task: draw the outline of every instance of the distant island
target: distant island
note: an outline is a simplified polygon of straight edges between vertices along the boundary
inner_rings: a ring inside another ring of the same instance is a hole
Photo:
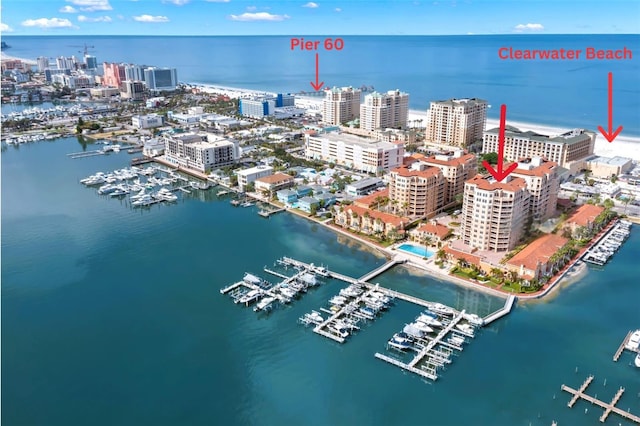
[[[2,41],[1,43],[0,41],[0,49],[6,49],[11,47],[6,43],[7,42]]]

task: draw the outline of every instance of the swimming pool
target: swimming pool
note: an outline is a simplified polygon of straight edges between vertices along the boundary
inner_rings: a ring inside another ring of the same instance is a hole
[[[416,255],[423,257],[429,258],[433,256],[434,252],[424,248],[424,247],[411,244],[406,244],[406,243],[397,247],[397,249]]]

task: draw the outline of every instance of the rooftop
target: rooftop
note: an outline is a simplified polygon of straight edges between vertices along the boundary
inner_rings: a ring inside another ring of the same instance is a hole
[[[362,207],[369,208],[373,204],[377,203],[380,198],[388,197],[389,193],[388,187],[381,190],[360,198],[355,201],[356,204]]]
[[[385,149],[391,149],[395,148],[397,144],[389,142],[375,140],[344,133],[338,133],[333,132],[329,133],[326,133],[321,136],[309,136],[312,138],[320,140],[324,139],[336,142],[342,142],[348,145],[357,145],[364,148]]]
[[[364,216],[366,212],[371,218],[376,219],[380,219],[384,223],[394,225],[392,226],[402,227],[410,221],[408,218],[404,218],[399,216],[370,209],[361,207],[356,205],[350,205],[345,207],[345,211],[350,212],[356,213],[360,216]]]
[[[510,137],[545,142],[554,142],[564,144],[571,144],[573,143],[582,142],[595,136],[595,133],[586,129],[574,129],[558,135],[552,136],[544,135],[531,131],[523,131],[513,126],[505,126],[505,137]],[[485,131],[484,134],[489,134],[498,135],[500,129],[497,127]]]
[[[528,158],[522,159],[518,161],[518,167],[512,172],[517,175],[534,176],[538,176],[540,177],[548,174],[552,174],[552,171],[557,168],[558,164],[554,162],[545,160],[538,157],[532,159]]]
[[[289,175],[284,173],[279,172],[274,174],[256,179],[256,182],[259,182],[267,184],[276,184],[285,182],[289,181],[293,181],[293,177]]]
[[[455,166],[462,165],[475,160],[475,155],[468,153],[464,154],[460,153],[449,153],[445,154],[439,154],[423,159],[422,161],[428,164],[444,165],[451,166]]]
[[[585,204],[581,206],[567,219],[567,223],[571,223],[580,226],[586,226],[593,222],[598,215],[604,211],[604,208],[600,206],[589,204]]]
[[[354,188],[359,189],[365,188],[371,185],[374,185],[382,183],[382,179],[375,177],[367,177],[348,184],[346,185]]]
[[[251,174],[258,173],[264,171],[273,171],[273,167],[264,165],[259,165],[254,167],[237,171],[237,174],[240,175],[246,176]]]
[[[451,233],[451,230],[447,226],[437,223],[433,223],[429,222],[420,226],[416,230],[417,232],[421,232],[428,233],[435,235],[441,239],[445,237]]]
[[[555,253],[567,243],[568,239],[556,234],[547,234],[537,239],[523,249],[507,262],[507,264],[517,267],[523,266],[525,268],[536,272],[538,264],[546,264],[554,253]]]
[[[410,169],[404,166],[402,166],[395,169],[391,170],[392,175],[394,173],[402,177],[416,177],[427,178],[434,177],[441,174],[441,170],[436,167],[429,167],[423,170],[418,170]]]
[[[490,176],[476,175],[475,177],[467,181],[466,184],[475,184],[479,189],[491,191],[500,189],[515,192],[526,187],[526,183],[523,178],[508,176],[498,183],[494,178]]]
[[[587,159],[588,162],[593,163],[605,164],[615,166],[624,166],[633,161],[632,158],[616,156],[612,157],[593,156]]]

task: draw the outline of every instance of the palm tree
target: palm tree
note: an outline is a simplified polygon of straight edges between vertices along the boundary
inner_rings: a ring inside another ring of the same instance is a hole
[[[430,235],[426,234],[424,234],[421,239],[422,244],[424,245],[425,251],[426,252],[428,248],[428,246],[432,245],[433,241],[433,239]]]

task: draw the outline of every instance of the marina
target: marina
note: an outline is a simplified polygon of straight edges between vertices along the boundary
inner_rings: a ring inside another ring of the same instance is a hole
[[[591,375],[587,377],[587,378],[577,390],[563,384],[562,383],[561,390],[572,394],[573,395],[567,406],[571,409],[579,399],[583,399],[604,409],[603,414],[599,417],[600,422],[605,422],[607,418],[612,412],[624,418],[640,424],[640,417],[623,410],[616,406],[625,391],[625,388],[620,387],[609,403],[608,403],[584,393],[595,377]]]
[[[617,362],[622,354],[626,350],[635,353],[640,357],[640,329],[633,331],[629,331],[624,339],[616,351],[613,357],[613,361]]]
[[[614,224],[612,228],[601,237],[582,257],[584,261],[600,266],[605,265],[609,260],[622,245],[629,236],[632,223],[625,220],[619,220]]]

